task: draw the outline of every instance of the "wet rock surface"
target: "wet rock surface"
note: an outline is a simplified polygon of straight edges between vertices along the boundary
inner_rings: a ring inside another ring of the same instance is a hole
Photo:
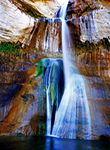
[[[23,71],[25,72],[25,76],[21,76],[21,77],[23,79],[21,83],[17,79],[17,82],[12,84],[12,79],[7,82],[6,84],[4,79],[0,85],[0,121],[0,129],[1,135],[12,135],[17,136],[22,135],[31,135],[36,133],[39,134],[45,134],[46,130],[46,90],[44,86],[46,86],[46,82],[50,82],[47,79],[46,75],[49,74],[49,64],[50,60],[47,59],[47,61],[40,61],[43,63],[38,63],[37,66],[37,71],[35,66],[34,65],[32,70],[32,65],[28,62],[21,65],[26,67],[24,69],[20,71],[17,69],[20,64],[18,62],[14,63],[19,65],[14,69],[18,71],[16,74]],[[102,135],[106,135],[110,136],[109,134],[110,124],[109,116],[110,116],[109,110],[110,102],[110,84],[109,77],[96,77],[92,75],[91,77],[83,76],[88,100],[90,108],[91,118],[91,127],[92,133],[91,138],[94,139],[98,138],[98,136]],[[52,115],[53,121],[52,119],[52,123],[54,123],[54,115],[56,107],[57,99],[55,98],[57,98],[56,94],[60,96],[58,102],[59,104],[61,98],[62,88],[60,87],[63,87],[64,81],[62,81],[63,77],[62,70],[62,62],[59,66],[56,62],[57,67],[53,68],[53,73],[51,74],[50,83],[50,88],[51,106],[53,111]],[[77,133],[77,138],[81,138],[80,132]],[[53,88],[57,90],[59,92],[55,94]],[[54,60],[51,59],[51,65]],[[58,83],[59,89],[58,89],[57,89],[57,85]],[[64,137],[68,139],[68,135]],[[59,78],[55,81],[54,78]],[[47,63],[48,67],[46,69],[46,65]],[[38,77],[34,76],[38,74]],[[7,70],[7,75],[10,76],[8,75],[8,71]],[[58,81],[57,84],[56,85],[56,81]],[[10,69],[11,71],[11,67],[9,67]],[[80,125],[78,128],[80,129]],[[58,61],[59,63],[59,60],[55,60]],[[80,105],[77,106],[80,107]],[[43,67],[44,64],[44,69]]]
[[[106,140],[107,138],[106,136],[110,136],[110,104],[110,78],[98,77],[84,77],[85,83],[86,88],[87,96],[89,103],[91,114],[91,121],[92,137],[94,139],[96,139],[102,135],[106,135],[105,136]]]
[[[16,120],[20,118],[19,114],[22,110],[23,104],[20,109],[20,99],[19,94],[22,93],[23,90],[26,85],[27,84],[30,77],[33,73],[35,69],[35,67],[32,63],[27,61],[28,62],[21,60],[11,60],[6,57],[1,56],[0,63],[1,64],[0,67],[0,124],[1,130],[0,128],[1,133],[5,133],[6,134],[12,130],[12,126],[19,124]],[[12,115],[13,117],[10,116]],[[18,118],[17,115],[19,116]]]
[[[36,69],[40,69],[34,63],[46,57],[55,57],[60,58],[62,57],[61,34],[61,20],[57,19],[39,19],[34,20],[19,10],[13,4],[6,0],[0,1],[1,13],[1,25],[0,41],[9,41],[16,42],[19,40],[23,45],[27,44],[29,47],[29,49],[36,52],[30,56],[30,61],[22,59],[18,60],[14,59],[9,61],[6,57],[0,56],[0,131],[1,135],[5,134],[6,135],[31,135],[36,133],[39,134],[45,134],[46,128],[46,92],[41,77],[35,77]],[[110,47],[106,45],[104,41],[110,42],[109,34],[110,36],[109,20],[110,18],[109,7],[101,6],[97,8],[91,7],[90,12],[85,12],[86,8],[90,5],[89,1],[83,1],[73,1],[68,7],[68,11],[69,15],[67,17],[71,19],[67,21],[72,39],[69,41],[71,54],[74,68],[81,74],[84,76],[89,104],[92,118],[92,139],[95,139],[102,134],[110,136],[110,89]],[[52,90],[50,93],[52,99],[52,103],[53,109],[57,108],[54,100],[55,94]],[[54,117],[55,113],[53,110],[52,119],[52,125],[54,122]],[[90,44],[94,43],[98,44],[99,41],[101,43],[96,46]],[[81,47],[80,43],[86,44],[85,47]],[[63,73],[61,73],[61,78],[63,79]],[[60,94],[60,99],[62,94],[62,88]],[[103,41],[99,40],[104,39],[102,38],[107,38]],[[42,70],[42,66],[40,66],[41,72]],[[15,23],[17,19],[18,23]],[[80,135],[78,132],[78,138]],[[59,85],[61,83],[59,80]],[[63,86],[64,82],[61,84]],[[34,3],[33,1],[30,3]],[[76,15],[78,12],[78,16]],[[88,41],[87,43],[84,41]]]
[[[36,71],[36,66],[29,62],[28,61],[26,62],[22,60],[21,59],[21,63],[19,59],[19,62],[14,62],[13,66],[7,66],[12,73],[11,75],[9,73],[7,70],[8,82],[7,84],[6,79],[3,79],[1,84],[0,82],[0,90],[1,88],[0,95],[0,131],[1,135],[11,135],[15,136],[24,135],[29,135],[36,134],[38,135],[47,133],[46,132],[46,95],[45,82],[47,82],[46,70],[48,65],[48,61],[47,59],[46,64],[40,63],[43,65],[39,66],[39,62],[37,65],[37,69]],[[60,86],[64,83],[61,84],[60,80],[63,80],[62,77],[64,75],[61,75],[60,79],[57,77],[58,73],[60,76],[60,70],[62,73],[62,62],[60,66],[59,67],[56,63],[57,67],[53,69],[52,77],[51,78],[52,84],[50,88],[50,95],[52,103],[52,105],[55,105],[57,97],[53,90],[53,87],[56,88],[56,92],[58,90],[56,85],[58,84],[59,88],[59,94],[58,96],[60,101],[63,85],[62,87]],[[16,77],[19,73],[21,76],[16,78],[16,83],[13,77],[13,74],[14,70],[16,73],[15,75]],[[44,76],[42,76],[43,71],[38,70],[42,67],[44,67],[43,72],[44,70]],[[22,61],[22,67],[20,67],[21,70],[17,69],[21,64]],[[55,78],[58,78],[56,81],[54,81],[54,76],[56,76]],[[55,70],[57,70],[57,74],[55,75]],[[9,75],[13,78],[9,79]],[[20,77],[22,80],[18,81]],[[22,75],[22,71],[24,75],[23,77]],[[49,60],[50,62],[53,60]],[[59,82],[55,83],[58,81],[59,80]],[[35,76],[38,75],[38,77]],[[60,61],[59,59],[58,62]]]

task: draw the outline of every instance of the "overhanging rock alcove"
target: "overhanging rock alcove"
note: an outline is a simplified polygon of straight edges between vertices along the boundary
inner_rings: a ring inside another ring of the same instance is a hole
[[[60,12],[62,8],[56,1],[43,1],[45,2],[37,1],[32,1],[26,0],[22,1],[14,0],[5,0],[0,2],[1,12],[0,10],[1,20],[0,24],[1,28],[0,39],[1,45],[0,49],[1,51],[0,55],[1,59],[0,73],[1,79],[0,81],[1,85],[0,114],[0,129],[1,135],[20,135],[18,134],[27,135],[38,134],[45,135],[47,130],[51,135],[55,120],[55,111],[59,108],[65,89],[65,68],[62,60],[63,54],[63,44],[62,29],[63,23]],[[99,1],[81,0],[80,1],[72,0],[68,2],[65,21],[69,29],[65,28],[66,39],[68,51],[67,56],[72,65],[72,72],[83,76],[74,82],[82,81],[82,77],[84,84],[80,85],[85,88],[85,91],[79,88],[84,93],[82,95],[76,92],[73,92],[83,100],[87,95],[88,105],[90,110],[91,122],[91,135],[89,135],[89,139],[100,139],[103,135],[109,139],[110,133],[110,10],[109,3]],[[79,132],[80,130],[71,138],[81,138],[88,139],[88,137],[84,138]],[[71,129],[68,133],[63,136],[58,137],[70,138]],[[52,116],[47,116],[47,105]],[[76,107],[81,107],[81,104],[76,103]],[[45,11],[41,9],[45,5]],[[48,8],[50,13],[46,13]],[[48,99],[51,103],[46,103]],[[55,9],[52,9],[55,3]],[[38,18],[34,18],[36,14]],[[83,105],[84,109],[87,106]],[[6,50],[10,48],[10,51]],[[53,17],[54,12],[55,16]],[[46,126],[49,125],[49,128]],[[78,115],[77,110],[76,113]],[[67,126],[62,129],[66,128]]]

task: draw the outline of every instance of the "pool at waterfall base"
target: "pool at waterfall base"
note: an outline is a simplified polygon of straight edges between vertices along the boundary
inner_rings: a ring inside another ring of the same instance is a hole
[[[81,140],[75,140],[65,139],[50,137],[42,136],[24,137],[15,137],[1,136],[0,139],[0,150],[32,150],[109,150],[110,148],[110,142],[104,141]]]
[[[110,45],[107,38],[101,39],[99,44],[94,45],[92,35],[93,30],[97,39],[97,34],[95,27],[94,13],[98,14],[98,10],[95,10],[93,14],[92,12],[87,16],[81,17],[80,20],[78,30],[82,28],[86,34],[87,41],[79,43],[75,43],[75,38],[77,37],[75,23],[75,19],[67,19],[70,4],[70,0],[65,0],[65,2],[58,11],[55,17],[50,19],[43,18],[38,21],[33,29],[35,33],[32,34],[32,48],[36,42],[40,43],[35,45],[39,47],[34,49],[35,53],[32,54],[28,53],[21,55],[11,57],[3,53],[3,57],[0,53],[0,62],[1,60],[0,73],[1,76],[0,85],[0,150],[10,149],[23,150],[33,149],[43,150],[41,149],[50,150],[100,150],[110,150],[110,49],[109,51]],[[45,26],[45,33],[42,31],[43,37],[41,41],[39,36],[44,26]],[[5,43],[5,46],[11,46],[10,43]],[[58,42],[55,42],[56,38]]]

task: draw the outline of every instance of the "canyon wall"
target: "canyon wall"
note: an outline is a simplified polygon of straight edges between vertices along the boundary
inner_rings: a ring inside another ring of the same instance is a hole
[[[56,1],[58,0],[9,0],[13,3],[17,5],[16,6],[22,10],[25,10],[20,8],[23,8],[21,7],[26,8],[33,12],[33,14],[35,14],[40,17],[47,18],[53,18],[56,12],[59,8],[60,6],[58,2]]]
[[[0,131],[1,135],[20,135],[45,134],[46,130],[46,90],[41,76],[43,72],[47,70],[47,66],[44,62],[44,66],[35,62],[40,61],[39,56],[43,58],[62,58],[61,28],[61,20],[57,18],[53,19],[52,18],[55,12],[59,6],[56,2],[57,1],[46,1],[43,3],[40,1],[29,1],[27,0],[23,1],[19,0],[19,4],[17,7],[13,4],[18,1],[11,1],[5,0],[0,2],[0,15],[1,19],[0,24],[0,42],[20,42],[23,46],[27,45],[33,54],[33,51],[36,51],[34,65],[32,59],[11,60],[4,62],[7,60],[6,56],[2,57],[0,62],[1,66],[0,71],[0,90]],[[99,3],[93,3],[93,1],[86,0],[84,1],[77,1],[71,0],[73,3],[69,3],[66,17],[68,26],[70,30],[71,39],[68,43],[70,47],[71,60],[75,69],[81,74],[83,75],[92,118],[92,139],[95,139],[102,134],[110,136],[110,95],[109,93],[110,85],[109,81],[110,79],[110,15],[109,6],[107,2],[103,3],[99,1]],[[40,16],[41,18],[35,19],[24,12],[18,9],[19,5],[21,10],[21,3],[23,5],[25,2],[26,6]],[[47,8],[48,3],[53,7],[54,2],[56,3],[56,6],[52,13],[47,13],[48,6]],[[53,86],[50,93],[52,100],[51,100],[53,108],[56,108],[53,93]],[[62,65],[59,64],[59,66],[56,70],[60,70],[58,76],[63,79]],[[43,7],[45,5],[46,12],[41,12],[41,8],[36,10],[35,5]],[[64,84],[64,81],[60,82],[59,80],[59,84]],[[55,72],[51,79],[54,79]],[[62,96],[62,88],[60,92]],[[31,58],[34,56],[30,54]],[[39,74],[35,73],[39,71]],[[42,18],[43,17],[48,17],[46,18]]]

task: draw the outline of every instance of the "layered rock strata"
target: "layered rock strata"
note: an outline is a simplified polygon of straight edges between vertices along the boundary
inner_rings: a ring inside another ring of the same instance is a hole
[[[55,13],[59,8],[60,6],[58,2],[56,1],[58,0],[9,0],[13,3],[14,3],[19,7],[20,4],[20,7],[26,8],[33,12],[35,14],[39,16],[39,17],[48,18],[53,18],[55,14]]]
[[[88,99],[90,107],[92,119],[92,138],[94,139],[98,136],[102,134],[108,134],[109,136],[110,130],[109,109],[110,99],[109,92],[110,86],[109,82],[110,78],[110,49],[109,45],[110,37],[109,38],[110,32],[110,21],[109,23],[110,18],[109,7],[104,6],[100,5],[100,7],[95,7],[92,12],[92,8],[86,12],[85,10],[89,5],[88,1],[72,1],[73,3],[69,5],[68,13],[67,18],[68,17],[67,23],[70,29],[70,33],[72,38],[70,42],[69,40],[71,54],[74,67],[80,74],[84,75]],[[23,60],[19,62],[15,62],[6,64],[0,70],[1,83],[0,87],[1,91],[0,112],[0,130],[1,134],[16,135],[20,133],[27,135],[31,135],[35,133],[45,133],[46,112],[45,97],[45,89],[42,83],[42,78],[33,78],[30,82],[30,78],[34,76],[36,70],[36,66],[33,66],[29,61],[26,65]],[[28,45],[30,50],[34,50],[36,47],[36,51],[44,57],[59,57],[54,54],[57,52],[61,53],[62,49],[61,44],[61,21],[58,19],[45,19],[35,20],[19,10],[13,4],[6,0],[0,2],[0,6],[2,11],[0,11],[1,19],[0,25],[1,27],[0,37],[0,41],[3,42],[7,41],[14,42],[20,41],[24,45]],[[79,9],[78,7],[83,5],[84,6]],[[40,68],[42,72],[42,65]],[[74,16],[74,19],[70,18]],[[74,6],[76,9],[73,10]],[[22,64],[25,64],[23,67]],[[72,10],[70,9],[72,6]]]
[[[18,41],[22,43],[24,42],[24,44],[29,37],[34,25],[34,19],[28,16],[24,13],[21,12],[15,5],[10,3],[8,0],[3,0],[5,1],[0,1],[0,42],[16,42]]]

